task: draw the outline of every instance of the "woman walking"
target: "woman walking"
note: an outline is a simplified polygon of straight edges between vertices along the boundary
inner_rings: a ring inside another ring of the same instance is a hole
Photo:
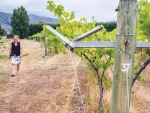
[[[13,41],[10,45],[9,58],[11,58],[12,62],[12,75],[10,76],[14,76],[18,74],[20,67],[21,61],[22,51],[22,47],[20,42],[18,42],[18,37],[19,36],[15,35],[14,34]]]

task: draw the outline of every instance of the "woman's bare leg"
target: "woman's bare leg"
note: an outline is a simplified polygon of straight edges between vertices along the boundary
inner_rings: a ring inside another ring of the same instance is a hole
[[[20,69],[20,65],[17,65],[17,75]]]
[[[14,64],[12,64],[12,74],[15,75],[16,75],[16,65]]]

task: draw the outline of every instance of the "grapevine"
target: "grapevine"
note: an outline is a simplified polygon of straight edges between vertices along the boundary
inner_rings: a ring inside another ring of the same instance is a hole
[[[111,85],[111,82],[107,77],[104,72],[114,64],[114,49],[110,48],[82,48],[74,49],[74,53],[80,57],[84,56],[87,60],[87,64],[88,66],[93,68],[93,69],[96,73],[97,74],[100,92],[100,112],[104,111],[103,110],[102,100],[103,98],[103,93],[104,89],[110,88],[112,86],[107,84],[110,83]],[[65,11],[65,9],[62,5],[58,5],[53,2],[55,1],[50,0],[46,3],[48,3],[47,8],[49,10],[53,13],[55,17],[59,18],[60,22],[60,27],[57,27],[56,30],[70,40],[71,40],[95,27],[97,22],[93,21],[92,23],[88,23],[86,19],[87,18],[81,18],[79,21],[75,20],[75,16],[74,12],[69,12]],[[149,41],[150,39],[150,34],[149,27],[150,27],[148,23],[150,23],[149,13],[150,9],[150,3],[146,0],[140,0],[139,5],[139,11],[138,15],[139,19],[138,21],[137,36],[137,41]],[[61,40],[46,28],[46,26],[43,26],[43,31],[39,35],[43,36],[48,33],[48,39],[47,41],[49,49],[57,54],[61,53],[62,52],[66,53],[67,51],[62,40]],[[115,41],[116,37],[115,38],[116,33],[116,29],[110,32],[108,32],[104,27],[104,29],[96,33],[99,42],[100,41]],[[133,77],[136,81],[136,79],[138,80],[145,83],[145,79],[140,76],[138,72],[142,67],[142,62],[138,62],[134,68],[134,74],[138,73],[138,75]],[[147,55],[149,58],[150,54],[150,50],[148,49],[141,48],[139,52],[139,48],[135,53],[135,57],[138,56],[143,53]],[[83,41],[85,42],[90,41],[90,42],[95,41],[96,38],[94,34],[82,40]],[[109,80],[109,83],[104,81]],[[145,64],[147,64],[146,67],[149,63],[149,62]]]

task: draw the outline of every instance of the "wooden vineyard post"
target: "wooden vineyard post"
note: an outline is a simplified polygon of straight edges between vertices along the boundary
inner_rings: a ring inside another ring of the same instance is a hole
[[[45,47],[45,56],[47,56],[47,36],[45,36],[45,45],[44,43]]]
[[[40,49],[42,46],[42,42],[41,35],[38,33],[40,44]]]
[[[36,42],[36,37],[34,37],[34,41]]]
[[[111,109],[111,113],[129,113],[130,107],[130,102],[132,83],[133,79],[134,61],[134,54],[136,47],[136,31],[137,15],[137,11],[138,7],[137,0],[120,0],[120,2],[118,8],[117,26],[116,45],[115,60],[114,67],[113,86],[112,92]]]

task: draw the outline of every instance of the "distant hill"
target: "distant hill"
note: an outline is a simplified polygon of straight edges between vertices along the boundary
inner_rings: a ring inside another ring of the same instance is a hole
[[[30,22],[31,23],[37,23],[41,22],[51,24],[58,24],[59,23],[59,19],[47,17],[40,16],[31,14],[27,15],[29,16]],[[12,29],[11,24],[11,20],[12,14],[3,12],[0,12],[0,23],[3,29],[5,29],[7,32],[8,34]]]
[[[39,16],[31,14],[29,16],[28,14],[30,21],[30,23],[39,23],[40,22],[54,24],[58,24],[59,22],[59,20],[55,18],[51,18]]]

